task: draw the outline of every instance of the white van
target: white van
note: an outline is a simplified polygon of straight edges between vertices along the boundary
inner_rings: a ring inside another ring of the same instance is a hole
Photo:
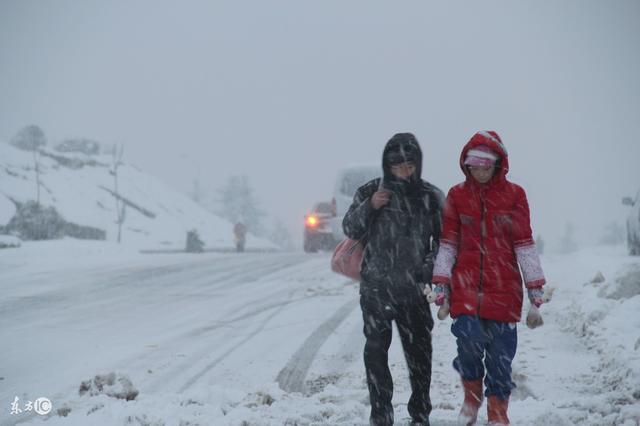
[[[334,187],[332,203],[334,211],[334,216],[331,222],[332,231],[335,241],[340,241],[345,238],[342,228],[342,222],[345,214],[353,201],[353,198],[358,188],[367,182],[375,178],[382,176],[382,166],[365,165],[367,166],[356,166],[345,168],[338,173]]]

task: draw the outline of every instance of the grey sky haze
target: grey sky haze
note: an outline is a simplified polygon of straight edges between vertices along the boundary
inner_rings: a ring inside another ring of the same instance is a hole
[[[67,137],[89,137],[104,143],[124,143],[126,159],[181,191],[189,192],[196,177],[213,192],[231,174],[248,174],[266,211],[284,220],[299,238],[304,213],[315,201],[330,200],[335,172],[346,164],[379,163],[383,145],[397,131],[415,132],[425,153],[424,177],[445,190],[463,179],[457,162],[461,148],[477,130],[498,130],[510,153],[511,179],[525,187],[529,195],[535,232],[553,242],[571,220],[584,241],[595,242],[605,223],[624,218],[620,198],[640,190],[640,25],[640,1],[431,2],[332,1],[34,1],[0,0],[0,139],[8,141],[24,124],[40,124],[52,145]]]

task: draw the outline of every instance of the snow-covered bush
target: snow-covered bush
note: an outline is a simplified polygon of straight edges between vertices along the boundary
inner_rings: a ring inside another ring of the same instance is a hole
[[[47,240],[60,238],[64,236],[64,231],[65,221],[53,207],[45,207],[32,200],[18,204],[16,214],[5,227],[5,231],[17,235],[23,240]]]
[[[70,237],[79,239],[92,240],[106,240],[106,233],[104,230],[88,226],[84,226],[75,224],[70,222],[65,222],[64,231],[64,235]]]
[[[96,375],[93,379],[84,381],[81,384],[79,390],[79,395],[82,396],[86,394],[90,396],[97,396],[103,394],[113,398],[122,399],[129,401],[133,400],[138,396],[139,392],[133,385],[130,379],[126,376],[112,372],[104,375]]]
[[[59,165],[67,168],[74,169],[80,169],[86,166],[96,166],[107,167],[107,164],[97,161],[92,158],[87,159],[86,157],[76,157],[71,154],[57,154],[51,151],[45,150],[44,149],[39,151],[39,154],[44,157],[49,158],[55,161]]]
[[[203,252],[204,247],[204,243],[200,238],[197,230],[194,229],[187,232],[186,245],[185,251],[191,253],[199,253]]]
[[[21,246],[21,242],[20,239],[10,235],[0,235],[0,249],[7,248],[17,248]]]
[[[66,153],[77,152],[82,153],[88,155],[98,155],[100,152],[100,146],[98,142],[88,139],[66,139],[54,147],[55,151]]]
[[[3,232],[16,235],[23,240],[44,240],[57,239],[67,236],[82,239],[93,239],[104,240],[106,237],[106,231],[99,229],[66,222],[53,206],[43,206],[32,200],[25,203],[18,203],[15,215],[3,229]]]

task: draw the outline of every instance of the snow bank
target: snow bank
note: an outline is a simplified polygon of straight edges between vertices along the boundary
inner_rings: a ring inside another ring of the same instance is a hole
[[[621,256],[613,256],[610,249],[599,249],[587,254],[593,257],[593,268],[604,268],[604,281],[590,280],[577,285],[577,289],[562,318],[563,329],[576,336],[583,342],[584,350],[597,355],[597,363],[591,366],[591,377],[585,377],[585,385],[592,389],[592,393],[588,393],[576,403],[575,408],[583,414],[576,413],[571,419],[577,424],[592,425],[637,425],[640,418],[640,314],[640,263],[631,257]]]
[[[368,416],[368,408],[363,400],[336,388],[332,388],[309,397],[298,394],[286,394],[274,384],[258,387],[250,392],[213,386],[196,389],[184,394],[140,395],[135,400],[129,401],[109,397],[104,394],[86,396],[65,404],[59,411],[53,412],[43,419],[36,419],[28,424],[45,424],[51,426],[64,426],[109,425],[118,424],[144,426],[197,425],[236,426],[335,425],[366,426]]]

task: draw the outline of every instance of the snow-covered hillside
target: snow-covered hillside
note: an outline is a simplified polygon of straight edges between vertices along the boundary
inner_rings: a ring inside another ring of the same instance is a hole
[[[185,196],[171,189],[159,180],[128,164],[119,167],[119,192],[127,204],[125,220],[122,231],[122,241],[127,245],[149,249],[181,249],[185,247],[186,232],[196,228],[206,248],[233,247],[232,224],[206,210]],[[105,230],[107,240],[115,240],[117,236],[116,211],[115,199],[113,194],[114,178],[109,172],[112,159],[110,155],[91,156],[80,153],[63,153],[43,148],[39,159],[41,184],[40,201],[42,205],[55,207],[65,220],[80,225]],[[0,143],[0,226],[7,224],[17,211],[13,201],[24,202],[37,198],[33,157],[31,152],[22,151],[6,143]],[[268,241],[249,235],[247,241],[247,248],[271,248],[276,247]]]

